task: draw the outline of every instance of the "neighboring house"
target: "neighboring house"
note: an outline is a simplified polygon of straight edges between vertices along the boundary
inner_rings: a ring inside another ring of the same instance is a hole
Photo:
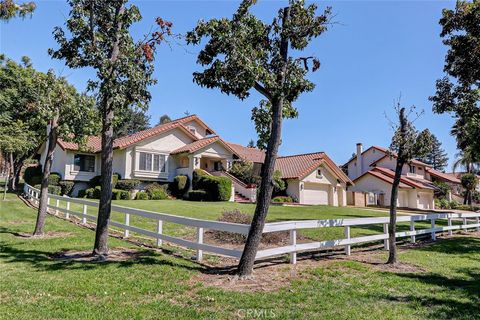
[[[187,175],[191,180],[194,169],[202,169],[214,175],[222,175],[231,178],[236,192],[251,201],[255,201],[256,191],[226,173],[234,161],[243,160],[253,161],[255,169],[259,172],[265,156],[263,151],[224,141],[206,124],[197,115],[191,115],[124,137],[114,139],[113,172],[118,173],[122,179],[137,179],[145,183],[155,181],[161,183],[171,182],[178,175]],[[352,182],[323,152],[315,154],[281,157],[277,161],[277,166],[288,183],[288,193],[301,203],[316,204],[346,205],[346,186]],[[89,180],[101,173],[101,137],[90,137],[82,149],[75,143],[58,140],[51,172],[58,172],[64,180],[76,181],[74,193],[86,187]],[[46,152],[45,143],[39,148],[40,160],[44,164]]]
[[[462,187],[461,183],[461,179],[462,175],[466,174],[468,172],[451,172],[449,173],[445,173],[443,174],[457,181],[459,181],[455,184],[449,184],[451,187],[451,193],[452,200],[454,200],[460,203],[463,203],[464,199],[463,193],[464,191],[463,185]],[[478,192],[480,192],[480,176],[478,175],[477,174],[478,181],[479,181],[475,189]]]
[[[355,185],[348,191],[366,193],[366,205],[389,206],[396,162],[395,154],[390,154],[388,150],[381,147],[373,146],[365,150],[360,142],[357,146],[357,152],[343,167],[346,169],[348,177],[352,180]],[[424,163],[416,160],[413,160],[403,166],[397,204],[400,207],[419,209],[434,209],[434,191],[437,189],[433,183],[436,180],[448,181],[450,183],[458,183],[458,179],[451,178],[440,172],[435,170]]]

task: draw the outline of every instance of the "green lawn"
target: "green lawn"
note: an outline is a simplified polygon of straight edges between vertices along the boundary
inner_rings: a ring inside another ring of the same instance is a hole
[[[274,319],[308,318],[341,319],[478,319],[478,307],[480,300],[480,239],[472,236],[439,241],[432,246],[400,252],[400,260],[423,268],[425,272],[397,274],[378,270],[369,265],[353,261],[318,261],[303,269],[300,277],[274,292],[234,292],[210,287],[192,280],[206,270],[202,267],[188,260],[165,254],[146,252],[144,256],[135,261],[95,263],[58,261],[50,258],[52,253],[64,250],[90,250],[94,239],[93,231],[81,228],[65,221],[49,216],[46,223],[46,231],[62,231],[72,233],[65,238],[33,239],[15,237],[14,232],[32,232],[35,219],[35,211],[27,207],[10,193],[7,202],[0,202],[0,319],[199,319],[233,319],[249,310],[267,310]],[[110,239],[110,247],[128,247],[132,245],[117,239]],[[275,208],[274,219],[290,214],[286,208]],[[195,209],[207,204],[192,204],[190,214],[194,214]],[[158,211],[162,211],[175,202],[166,202]],[[217,211],[231,204],[218,204]],[[308,209],[309,218],[316,216]],[[286,263],[283,268],[291,268]],[[269,272],[265,268],[260,272]]]

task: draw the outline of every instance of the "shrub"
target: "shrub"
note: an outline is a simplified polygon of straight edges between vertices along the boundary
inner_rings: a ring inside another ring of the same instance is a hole
[[[59,185],[61,189],[61,194],[64,195],[70,195],[71,192],[74,186],[74,182],[72,181],[63,180],[59,182]]]
[[[186,199],[190,201],[208,201],[208,199],[207,192],[203,190],[192,190],[187,193],[187,197]]]
[[[158,188],[162,188],[162,185],[161,185],[156,182],[154,182],[149,184],[144,187],[145,191],[148,192],[151,190],[158,189]]]
[[[165,190],[164,188],[160,187],[161,188],[151,189],[148,192],[148,194],[150,199],[153,200],[163,200],[168,199],[168,195]]]
[[[231,188],[232,184],[231,180],[226,177],[219,177],[215,176],[205,175],[199,177],[196,184],[197,188],[195,189],[204,190],[207,194],[208,200],[213,201],[229,201],[231,194]]]
[[[439,189],[435,190],[435,196],[439,198],[439,199],[443,199],[446,198],[447,195],[451,188],[447,183],[438,181],[436,181],[435,180],[434,185]]]
[[[175,197],[180,198],[188,191],[189,187],[189,180],[188,176],[183,175],[179,175],[174,178],[174,181],[170,184],[170,189],[172,193]]]
[[[112,199],[115,200],[131,200],[131,194],[129,191],[117,189],[112,189]]]
[[[444,209],[450,209],[450,204],[448,200],[444,199],[440,199],[438,203],[439,208]]]
[[[149,198],[149,197],[148,193],[144,191],[140,191],[139,193],[138,191],[135,197],[135,200],[148,200]]]
[[[122,179],[117,181],[116,186],[117,189],[128,191],[131,191],[135,189],[139,186],[140,182],[139,180],[133,179]]]
[[[112,176],[112,189],[116,188],[116,186],[118,182],[119,178],[120,180],[121,178],[120,174],[116,173],[115,172]]]
[[[282,174],[281,171],[277,170],[275,170],[272,177],[273,181],[272,182],[274,186],[273,194],[276,195],[282,195],[282,194],[286,189],[287,187],[285,182],[282,178]]]
[[[261,179],[262,178],[255,174],[254,166],[253,162],[247,161],[235,161],[232,165],[229,171],[230,175],[231,174],[246,184],[260,184],[261,180]]]
[[[209,176],[204,170],[200,169],[196,169],[193,171],[192,180],[192,188],[195,189],[201,189],[198,185],[199,180],[203,177],[208,176]]]
[[[54,195],[61,195],[61,187],[59,186],[49,185],[48,188],[48,193]],[[38,184],[33,187],[40,190],[42,185]]]
[[[453,200],[449,202],[449,207],[452,209],[458,209],[459,205],[459,203],[457,201]]]
[[[252,216],[248,214],[242,213],[239,209],[235,209],[231,211],[224,211],[218,220],[224,222],[234,223],[250,225],[252,220]],[[223,231],[212,230],[208,232],[218,241],[238,244],[245,243],[246,239],[246,235],[235,233]],[[280,232],[265,233],[262,236],[261,242],[265,244],[277,244],[288,239],[289,235],[288,231],[284,231]]]
[[[82,189],[78,191],[77,197],[80,198],[85,198],[86,196],[86,190],[88,189]]]
[[[27,167],[24,172],[23,178],[26,183],[32,185],[32,186],[41,182],[42,170],[41,164],[37,166],[35,166]],[[40,177],[40,180],[39,180],[32,182],[32,178],[34,177]]]
[[[34,176],[30,178],[30,183],[28,184],[33,185],[37,185],[41,184],[42,180],[42,175],[36,175],[38,176]]]
[[[58,186],[61,179],[61,175],[59,173],[55,173],[55,172],[50,174],[48,180],[48,184],[51,185]]]
[[[98,175],[89,180],[89,186],[92,188],[94,188],[101,185],[101,177],[102,176]]]
[[[85,194],[86,198],[93,199],[100,199],[101,195],[101,190],[100,186],[98,186],[94,188],[90,188],[85,190]]]
[[[277,196],[272,199],[272,202],[277,203],[292,203],[294,202],[292,197],[288,196]]]

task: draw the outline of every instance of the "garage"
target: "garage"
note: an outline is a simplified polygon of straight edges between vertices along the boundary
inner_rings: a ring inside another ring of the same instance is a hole
[[[328,205],[329,203],[328,198],[329,200],[329,192],[330,186],[325,184],[305,183],[303,193],[303,204],[320,205]]]
[[[399,190],[398,197],[398,207],[403,208],[409,207],[408,200],[408,195],[407,191],[405,191]]]

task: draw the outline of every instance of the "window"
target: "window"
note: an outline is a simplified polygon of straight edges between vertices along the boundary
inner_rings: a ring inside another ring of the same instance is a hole
[[[144,152],[140,152],[139,155],[139,162],[138,169],[142,171],[162,172],[166,172],[166,156],[164,155],[148,153]]]
[[[317,168],[317,173],[316,174],[318,178],[323,178],[322,172],[320,168],[318,170]]]
[[[410,173],[415,174],[416,172],[416,167],[414,166],[410,166]]]
[[[74,156],[74,171],[93,172],[95,172],[95,156],[91,155],[77,154],[75,155]]]

